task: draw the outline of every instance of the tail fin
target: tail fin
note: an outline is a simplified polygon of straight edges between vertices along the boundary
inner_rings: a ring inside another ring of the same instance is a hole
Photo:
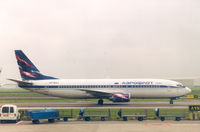
[[[19,68],[20,73],[22,80],[38,80],[53,79],[58,79],[53,77],[47,76],[46,76],[40,73],[40,72],[36,67],[28,58],[23,52],[24,51],[19,50],[15,50],[15,53],[17,61]]]

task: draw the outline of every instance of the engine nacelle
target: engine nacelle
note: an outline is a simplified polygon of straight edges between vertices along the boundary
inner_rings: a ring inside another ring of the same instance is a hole
[[[131,93],[114,93],[110,100],[114,102],[129,102],[131,97],[130,94]]]

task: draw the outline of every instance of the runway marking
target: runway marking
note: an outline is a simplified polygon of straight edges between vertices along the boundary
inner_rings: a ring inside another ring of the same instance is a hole
[[[0,126],[10,126],[21,125],[26,122],[24,121],[19,121],[21,122],[17,122],[16,124],[11,123],[7,123],[6,125],[6,123],[0,124]]]
[[[26,122],[24,121],[19,121],[21,122],[17,122],[16,125],[20,125]]]

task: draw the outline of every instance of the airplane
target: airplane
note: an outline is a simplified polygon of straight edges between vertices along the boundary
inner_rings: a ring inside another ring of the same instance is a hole
[[[20,73],[22,80],[8,79],[17,83],[19,87],[35,92],[51,96],[59,97],[63,98],[86,99],[94,98],[98,99],[98,104],[103,106],[103,99],[108,99],[114,102],[129,102],[131,98],[143,98],[141,99],[150,98],[165,98],[170,99],[169,103],[173,105],[173,100],[177,99],[191,92],[191,89],[182,85],[181,83],[175,81],[160,79],[60,79],[42,74],[32,62],[28,58],[23,52],[22,50],[15,50],[15,53]]]

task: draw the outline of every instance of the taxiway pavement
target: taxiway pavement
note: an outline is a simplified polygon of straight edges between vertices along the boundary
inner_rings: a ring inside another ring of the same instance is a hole
[[[190,101],[177,101],[173,103],[175,104],[169,104],[169,102],[155,101],[144,101],[146,102],[140,101],[136,102],[120,103],[105,102],[104,105],[97,105],[97,103],[92,101],[84,101],[66,102],[56,102],[38,103],[11,103],[16,105],[20,108],[30,108],[37,107],[46,108],[51,107],[74,108],[80,108],[87,107],[96,108],[94,107],[103,108],[188,108],[189,105],[200,105],[200,101],[196,100],[192,100]],[[0,103],[0,105],[6,104],[4,103]]]
[[[125,121],[103,121],[105,122],[99,121],[90,121],[92,122],[78,121],[58,122],[51,124],[46,121],[41,122],[41,124],[36,125],[31,123],[31,121],[27,121],[23,122],[20,124],[0,124],[0,130],[3,132],[56,132],[54,131],[64,132],[68,131],[73,132],[198,132],[200,129],[200,122],[198,121],[179,121],[181,122],[169,121],[162,122],[160,121],[151,121],[147,120],[147,121],[140,122],[136,121],[129,121],[123,122]]]

